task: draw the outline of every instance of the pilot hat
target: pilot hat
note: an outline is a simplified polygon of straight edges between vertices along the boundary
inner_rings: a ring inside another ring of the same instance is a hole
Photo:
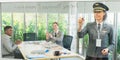
[[[109,9],[105,4],[101,3],[97,2],[99,3],[94,3],[93,6],[94,11],[108,11]]]

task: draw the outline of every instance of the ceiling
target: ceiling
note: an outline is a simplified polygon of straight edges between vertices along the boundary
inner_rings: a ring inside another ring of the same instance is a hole
[[[71,2],[63,1],[65,2],[61,1],[58,1],[60,2],[2,2],[1,5],[2,12],[37,12],[35,11],[42,13],[48,13],[46,12],[53,13],[57,13],[55,12],[60,13],[69,13],[70,5]],[[95,1],[80,1],[82,2],[77,2],[77,5],[78,9],[77,7],[78,12],[84,13],[88,13],[93,12],[93,8],[92,7],[93,3],[95,3]],[[111,13],[112,12],[120,12],[120,4],[119,6],[120,2],[102,2],[105,3],[109,8]]]
[[[104,1],[102,0],[0,0],[0,2],[53,2],[53,1],[55,2],[58,1],[56,2],[61,1]],[[106,1],[110,1],[108,0],[103,0]]]

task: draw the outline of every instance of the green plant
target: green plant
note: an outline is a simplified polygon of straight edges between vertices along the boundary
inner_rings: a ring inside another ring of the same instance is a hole
[[[90,35],[86,34],[83,39],[84,40],[84,44],[86,45],[84,45],[86,49],[89,43],[89,36]]]
[[[119,53],[120,55],[120,30],[119,28],[118,34],[118,38],[117,42],[118,40],[117,45],[117,53]]]

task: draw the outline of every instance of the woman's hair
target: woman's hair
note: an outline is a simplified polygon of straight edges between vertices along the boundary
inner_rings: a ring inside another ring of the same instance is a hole
[[[104,11],[105,15],[103,17],[103,21],[105,21],[107,17],[107,15],[106,11]]]

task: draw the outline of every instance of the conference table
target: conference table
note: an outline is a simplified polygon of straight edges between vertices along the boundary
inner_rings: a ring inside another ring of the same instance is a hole
[[[22,42],[19,46],[18,44],[18,47],[24,58],[26,60],[32,59],[33,60],[50,60],[53,59],[51,60],[58,59],[59,60],[61,58],[65,58],[76,57],[80,57],[79,54],[77,54],[66,49],[54,43],[45,41],[26,41]],[[59,54],[61,55],[55,56],[55,51],[59,51]]]

